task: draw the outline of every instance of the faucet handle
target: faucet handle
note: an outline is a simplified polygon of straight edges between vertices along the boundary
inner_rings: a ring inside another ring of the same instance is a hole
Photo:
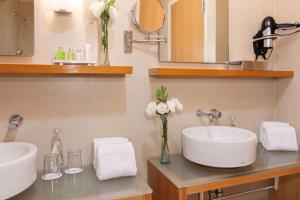
[[[211,109],[209,115],[211,119],[216,119],[217,120],[221,118],[222,117],[222,113],[216,109]]]

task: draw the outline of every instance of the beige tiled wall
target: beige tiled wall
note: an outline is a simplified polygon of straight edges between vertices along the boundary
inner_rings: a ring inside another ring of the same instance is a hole
[[[298,131],[300,128],[300,111],[299,107],[300,95],[300,75],[299,77],[300,68],[299,70],[300,60],[299,54],[300,48],[300,39],[299,34],[295,34],[295,35],[278,39],[276,45],[277,49],[276,56],[276,64],[278,69],[291,70],[295,70],[295,77],[292,79],[285,79],[277,81],[277,90],[276,113],[276,119],[288,122],[295,126]],[[296,0],[292,0],[284,1],[276,0],[277,11],[277,15],[276,20],[280,23],[293,23],[297,21],[300,21],[298,9],[300,5],[300,2]]]
[[[115,65],[132,65],[135,73],[124,78],[104,77],[22,77],[0,76],[0,125],[1,135],[5,133],[8,117],[14,113],[21,113],[25,119],[24,124],[16,134],[16,140],[29,142],[37,145],[39,150],[39,166],[41,166],[43,156],[50,148],[52,130],[57,127],[62,128],[62,139],[65,150],[74,147],[79,147],[83,150],[84,164],[91,163],[90,155],[92,139],[97,137],[112,136],[124,136],[133,141],[136,151],[139,170],[142,175],[146,176],[146,157],[159,155],[160,138],[159,133],[159,121],[146,118],[144,114],[144,109],[148,102],[152,100],[154,89],[163,84],[168,87],[170,97],[178,97],[183,103],[185,107],[183,112],[170,117],[170,148],[172,153],[181,151],[180,133],[183,128],[200,124],[194,113],[198,108],[206,111],[214,107],[220,109],[223,113],[222,123],[228,123],[229,116],[234,115],[238,126],[257,132],[260,121],[274,119],[275,95],[275,84],[274,80],[254,79],[163,79],[149,78],[147,72],[148,68],[159,66],[170,66],[157,61],[157,52],[156,47],[145,45],[135,45],[134,54],[123,54],[123,30],[133,29],[129,19],[129,11],[135,0],[119,1],[120,18],[112,25],[110,38],[111,44],[111,62]],[[31,58],[23,58],[1,57],[0,62],[50,63],[53,53],[58,45],[62,44],[66,47],[79,47],[85,42],[93,43],[95,51],[97,41],[95,24],[91,24],[87,13],[88,1],[77,0],[83,8],[75,11],[72,16],[54,16],[51,12],[47,11],[46,0],[36,0],[35,56]],[[248,6],[253,4],[262,6],[256,6],[248,12],[243,13],[243,17],[235,17],[231,19],[231,24],[236,24],[234,32],[237,36],[231,44],[234,53],[233,58],[246,58],[251,57],[251,44],[249,36],[257,31],[260,17],[264,15],[263,0],[249,0],[245,1],[231,0],[233,4],[240,4],[235,11],[247,10]],[[249,22],[250,26],[246,26],[241,20]],[[171,67],[185,66],[177,64]],[[136,32],[134,36],[141,36]],[[244,25],[246,29],[241,29]]]

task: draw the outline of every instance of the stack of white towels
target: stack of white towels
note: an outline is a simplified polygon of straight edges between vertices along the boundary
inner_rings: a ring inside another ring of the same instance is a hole
[[[93,140],[93,163],[98,179],[102,181],[105,180],[121,177],[136,176],[137,172],[135,153],[132,143],[126,138],[113,137],[115,138],[99,138]]]
[[[260,141],[266,150],[271,151],[281,150],[282,151],[297,151],[299,150],[295,128],[293,127],[288,123],[281,122],[263,121],[261,124],[260,137]]]

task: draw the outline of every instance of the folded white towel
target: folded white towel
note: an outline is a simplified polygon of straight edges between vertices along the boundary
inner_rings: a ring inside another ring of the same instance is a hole
[[[291,125],[288,123],[283,122],[271,121],[263,121],[261,124],[261,125],[263,128],[272,127],[288,127]]]
[[[290,124],[288,123],[283,122],[269,121],[264,121],[261,123],[260,134],[260,142],[263,143],[265,142],[265,135],[264,133],[266,128],[273,127],[290,127]]]
[[[96,163],[96,156],[98,148],[99,145],[103,144],[120,143],[128,143],[128,139],[127,138],[117,137],[109,137],[105,138],[98,138],[93,140],[93,164],[95,169],[97,168]]]
[[[100,181],[114,178],[130,176],[136,176],[137,172],[136,161],[135,154],[133,146],[131,142],[130,142],[125,143],[106,144],[102,144],[98,147],[97,156],[97,165],[96,174]]]
[[[262,144],[266,150],[276,150],[293,151],[297,151],[299,150],[297,140],[296,132],[294,128],[290,126],[291,127],[272,127],[264,128],[263,133],[263,137]]]

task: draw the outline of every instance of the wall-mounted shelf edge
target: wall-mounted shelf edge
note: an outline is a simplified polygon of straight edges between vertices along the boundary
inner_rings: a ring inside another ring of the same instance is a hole
[[[281,71],[269,70],[271,71],[263,70],[236,70],[214,69],[206,69],[186,68],[150,68],[149,71],[149,76],[160,77],[232,77],[253,78],[290,78],[294,77],[294,71]]]
[[[133,72],[133,68],[129,66],[93,66],[71,65],[55,65],[33,64],[0,64],[0,74],[12,75],[16,74],[23,75],[21,74],[38,75],[121,75],[132,74]]]

